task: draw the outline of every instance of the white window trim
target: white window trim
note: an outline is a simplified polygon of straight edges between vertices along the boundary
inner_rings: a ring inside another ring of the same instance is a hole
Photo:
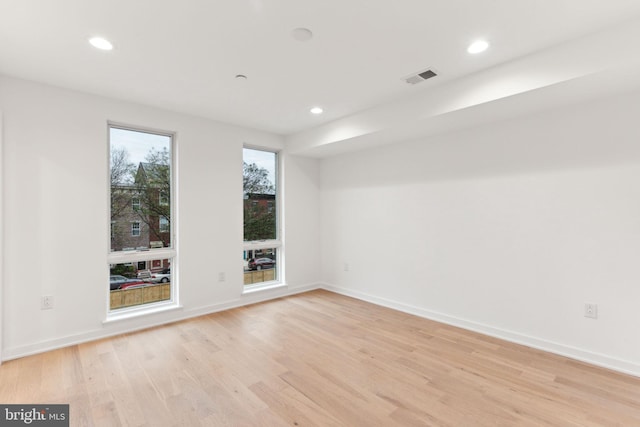
[[[140,250],[134,250],[111,252],[111,238],[108,242],[107,255],[107,273],[109,273],[109,266],[113,264],[119,264],[134,263],[140,261],[150,261],[154,259],[171,259],[171,270],[172,274],[170,300],[113,310],[110,309],[109,286],[105,283],[106,294],[104,299],[106,308],[106,317],[103,323],[105,323],[182,308],[179,301],[178,271],[179,271],[177,251],[177,229],[178,219],[177,210],[178,192],[176,183],[177,167],[176,163],[177,153],[176,149],[178,134],[174,132],[138,126],[133,126],[111,121],[107,121],[107,155],[109,160],[111,153],[110,128],[115,128],[139,132],[144,132],[171,137],[171,197],[172,203],[170,202],[172,222],[170,227],[171,239],[171,247]],[[107,179],[107,194],[110,199],[111,192],[110,179]],[[111,176],[110,171],[107,167],[107,177]],[[107,282],[109,274],[105,274],[105,282]],[[108,214],[109,224],[112,222]]]
[[[102,324],[106,324],[114,322],[152,314],[175,310],[182,310],[183,306],[173,301],[169,300],[155,303],[151,303],[144,305],[125,308],[120,309],[109,312]]]
[[[132,221],[131,224],[131,236],[134,237],[140,237],[142,233],[142,229],[141,222],[139,221]],[[138,234],[134,234],[134,225],[136,224],[138,225],[137,230]]]
[[[262,282],[248,285],[243,285],[243,290],[242,295],[249,294],[260,291],[264,291],[286,286],[284,266],[284,250],[283,239],[284,231],[282,217],[283,219],[283,209],[282,196],[283,190],[282,179],[283,161],[281,151],[274,149],[244,144],[243,148],[274,153],[276,156],[276,167],[275,172],[276,190],[274,206],[276,210],[276,229],[277,239],[255,240],[257,241],[243,241],[243,250],[247,251],[272,248],[276,249],[276,279],[271,281]]]
[[[244,242],[244,250],[257,250],[275,248],[280,248],[282,245],[279,239],[277,240],[268,240],[252,241],[248,241]]]
[[[258,292],[282,288],[286,288],[287,286],[286,284],[279,281],[270,281],[268,282],[264,282],[256,284],[245,285],[243,290],[242,295],[246,295]]]
[[[156,249],[135,250],[125,251],[111,252],[108,257],[109,264],[117,264],[136,263],[142,261],[150,261],[158,259],[162,259],[175,258],[177,254],[176,250],[169,248],[160,248]]]

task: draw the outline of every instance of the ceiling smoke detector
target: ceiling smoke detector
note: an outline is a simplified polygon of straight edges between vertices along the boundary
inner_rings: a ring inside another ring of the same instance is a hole
[[[414,85],[426,80],[434,77],[438,75],[437,74],[434,70],[430,69],[428,69],[421,72],[416,73],[406,77],[404,79],[406,83]]]

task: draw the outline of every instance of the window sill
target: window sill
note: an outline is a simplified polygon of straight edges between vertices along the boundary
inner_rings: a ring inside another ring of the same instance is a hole
[[[134,307],[121,309],[108,313],[106,318],[103,322],[103,324],[107,324],[115,322],[139,317],[154,314],[178,310],[180,310],[184,307],[174,302],[163,302],[165,303],[153,304],[148,304],[149,306],[142,307],[138,306]]]
[[[278,282],[267,282],[253,285],[245,285],[243,290],[242,295],[246,295],[251,294],[262,291],[270,290],[287,287],[286,283]]]

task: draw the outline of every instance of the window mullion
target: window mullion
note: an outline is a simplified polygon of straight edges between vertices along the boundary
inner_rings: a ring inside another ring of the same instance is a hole
[[[176,256],[176,250],[169,248],[165,249],[157,249],[146,251],[130,251],[109,253],[108,260],[109,264],[127,263],[131,262],[146,261],[158,259],[172,258]]]

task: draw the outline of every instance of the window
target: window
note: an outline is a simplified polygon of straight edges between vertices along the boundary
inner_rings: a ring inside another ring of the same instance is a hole
[[[170,267],[176,260],[171,223],[173,208],[172,202],[173,174],[173,135],[169,133],[145,131],[110,124],[109,129],[110,165],[111,181],[110,185],[111,245],[107,261],[110,266],[110,314],[122,309],[130,310],[150,304],[160,304],[175,303],[175,287]]]
[[[167,218],[163,216],[159,218],[159,230],[161,233],[165,233],[170,231],[169,222],[168,218]]]
[[[133,222],[131,225],[131,235],[134,236],[140,236],[140,222]]]
[[[134,265],[122,263],[111,265],[110,284],[110,310],[129,309],[153,303],[160,303],[171,299],[171,275],[170,261],[166,259],[160,259],[147,262],[138,262]],[[147,270],[147,264],[153,265]]]
[[[280,273],[280,262],[282,247],[279,231],[278,190],[278,158],[277,153],[258,149],[244,148],[243,153],[243,199],[244,221],[244,282],[247,287],[256,288],[277,283],[281,280]]]

